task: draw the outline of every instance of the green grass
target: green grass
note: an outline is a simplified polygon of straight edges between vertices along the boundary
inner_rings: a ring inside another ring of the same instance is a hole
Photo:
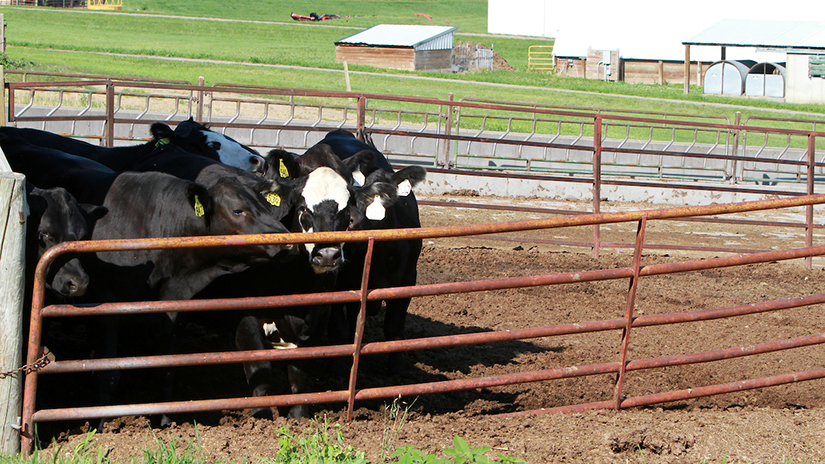
[[[34,62],[33,69],[195,81],[203,75],[209,84],[217,82],[344,91],[343,65],[334,61],[334,41],[377,23],[448,24],[458,27],[456,41],[475,41],[490,45],[517,70],[464,73],[414,73],[352,65],[349,70],[374,73],[378,75],[352,74],[352,89],[358,91],[444,98],[453,92],[456,99],[471,98],[582,108],[635,108],[655,112],[701,114],[721,114],[732,119],[736,110],[759,115],[761,109],[778,109],[824,114],[823,105],[792,105],[763,100],[706,96],[696,86],[685,96],[681,85],[633,85],[555,76],[551,73],[527,71],[527,46],[534,44],[551,44],[553,40],[537,38],[524,39],[496,36],[464,36],[486,32],[486,2],[474,0],[405,1],[379,0],[352,2],[235,2],[232,9],[217,1],[177,0],[173,2],[126,0],[123,12],[141,13],[145,16],[45,8],[0,7],[7,24],[8,57],[12,60]],[[358,17],[310,24],[293,22],[289,17],[291,11],[348,14]],[[165,14],[265,21],[256,23],[224,22],[199,19],[161,18]],[[165,56],[238,62],[247,64],[192,63],[164,61]],[[442,78],[442,82],[415,81],[401,78],[416,75]],[[150,56],[155,58],[107,56],[100,52]],[[649,97],[643,104],[618,96]],[[280,66],[321,68],[338,72],[284,68]],[[514,84],[518,89],[474,84]],[[727,107],[699,105],[693,103],[722,103],[735,106]],[[414,13],[427,13],[435,19],[431,22]]]
[[[218,0],[161,2],[154,0],[126,0],[122,11],[145,13],[255,20],[293,23],[290,13],[309,15],[310,13],[348,15],[352,17],[333,20],[322,24],[329,25],[364,28],[380,23],[389,24],[411,24],[453,26],[463,32],[472,33],[486,33],[487,25],[487,0],[405,0],[360,0],[356,2],[328,1],[295,1],[285,2],[273,0],[267,0],[255,2],[237,2],[229,9],[226,2]],[[427,20],[424,16],[415,16],[416,12],[429,15],[433,20]]]

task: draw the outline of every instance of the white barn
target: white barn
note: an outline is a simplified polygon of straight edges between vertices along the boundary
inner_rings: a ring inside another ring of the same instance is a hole
[[[797,72],[795,62],[804,62],[803,68],[808,68],[808,57],[799,55],[801,49],[791,50],[759,46],[759,41],[750,40],[736,41],[742,45],[728,47],[686,46],[688,40],[725,19],[749,20],[802,21],[810,18],[812,4],[806,0],[788,0],[778,5],[775,1],[759,0],[741,0],[727,1],[697,0],[688,5],[673,5],[651,0],[632,0],[628,2],[616,2],[604,0],[584,0],[577,2],[562,2],[546,0],[488,0],[488,33],[555,38],[554,54],[558,72],[573,76],[635,82],[685,82],[686,73],[690,83],[701,85],[706,70],[717,61],[749,59],[759,63],[787,63],[787,101],[818,101],[815,89],[810,98],[792,88],[807,87],[801,73]],[[691,63],[689,70],[684,64],[687,57]],[[749,36],[759,34],[760,30],[751,30]]]

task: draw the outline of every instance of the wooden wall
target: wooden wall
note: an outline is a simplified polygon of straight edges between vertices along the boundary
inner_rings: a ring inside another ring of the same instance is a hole
[[[336,62],[346,62],[350,64],[357,64],[377,67],[412,71],[417,70],[447,71],[451,69],[450,61],[452,50],[426,50],[417,52],[412,48],[381,47],[367,46],[336,45]]]
[[[626,59],[622,60],[621,79],[629,83],[662,84],[684,84],[684,76],[685,72],[684,61],[630,60]],[[704,63],[691,62],[690,77],[690,85],[702,85],[704,74],[712,64],[708,62]]]
[[[620,65],[621,61],[619,51],[617,50],[595,50],[588,48],[585,66],[586,71],[585,78],[615,81],[620,80]],[[605,53],[609,53],[610,57],[610,65],[606,66],[604,57]],[[605,75],[609,70],[609,75]]]
[[[653,84],[684,84],[684,61],[668,61],[613,58],[612,62],[620,64],[613,64],[614,72],[610,80],[619,80],[634,84],[638,83]],[[587,58],[575,57],[554,57],[556,74],[567,77],[573,77],[597,79],[596,64],[590,63],[593,59],[601,61],[603,57],[600,53]],[[713,63],[709,62],[691,62],[690,85],[703,85],[704,74]],[[604,80],[604,66],[599,69],[598,78]]]

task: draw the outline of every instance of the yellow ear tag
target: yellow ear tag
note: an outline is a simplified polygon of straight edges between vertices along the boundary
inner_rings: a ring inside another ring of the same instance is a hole
[[[267,202],[274,206],[280,206],[281,200],[280,196],[273,192],[271,192],[266,195],[266,198]]]
[[[283,159],[279,159],[279,173],[280,177],[285,178],[289,177],[289,173],[288,170],[283,161]]]
[[[195,199],[194,208],[196,216],[200,217],[204,216],[204,208],[200,201],[198,196],[196,194]]]
[[[168,144],[169,142],[170,144],[170,140],[167,136],[167,138],[163,138],[158,140],[155,145],[156,147]]]

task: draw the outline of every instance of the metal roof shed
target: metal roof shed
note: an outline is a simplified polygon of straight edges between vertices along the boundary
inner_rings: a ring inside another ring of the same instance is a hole
[[[451,71],[451,57],[455,27],[407,25],[383,25],[378,25],[336,42],[336,62],[342,62],[394,69],[417,71]]]
[[[791,103],[825,103],[825,79],[817,79],[813,73],[819,60],[825,56],[825,21],[741,20],[727,19],[719,22],[683,42],[685,46],[685,70],[689,73],[690,63],[690,50],[692,46],[721,46],[721,60],[726,60],[726,47],[744,47],[783,52],[788,56],[785,68],[785,101]],[[689,90],[686,84],[685,93]]]

